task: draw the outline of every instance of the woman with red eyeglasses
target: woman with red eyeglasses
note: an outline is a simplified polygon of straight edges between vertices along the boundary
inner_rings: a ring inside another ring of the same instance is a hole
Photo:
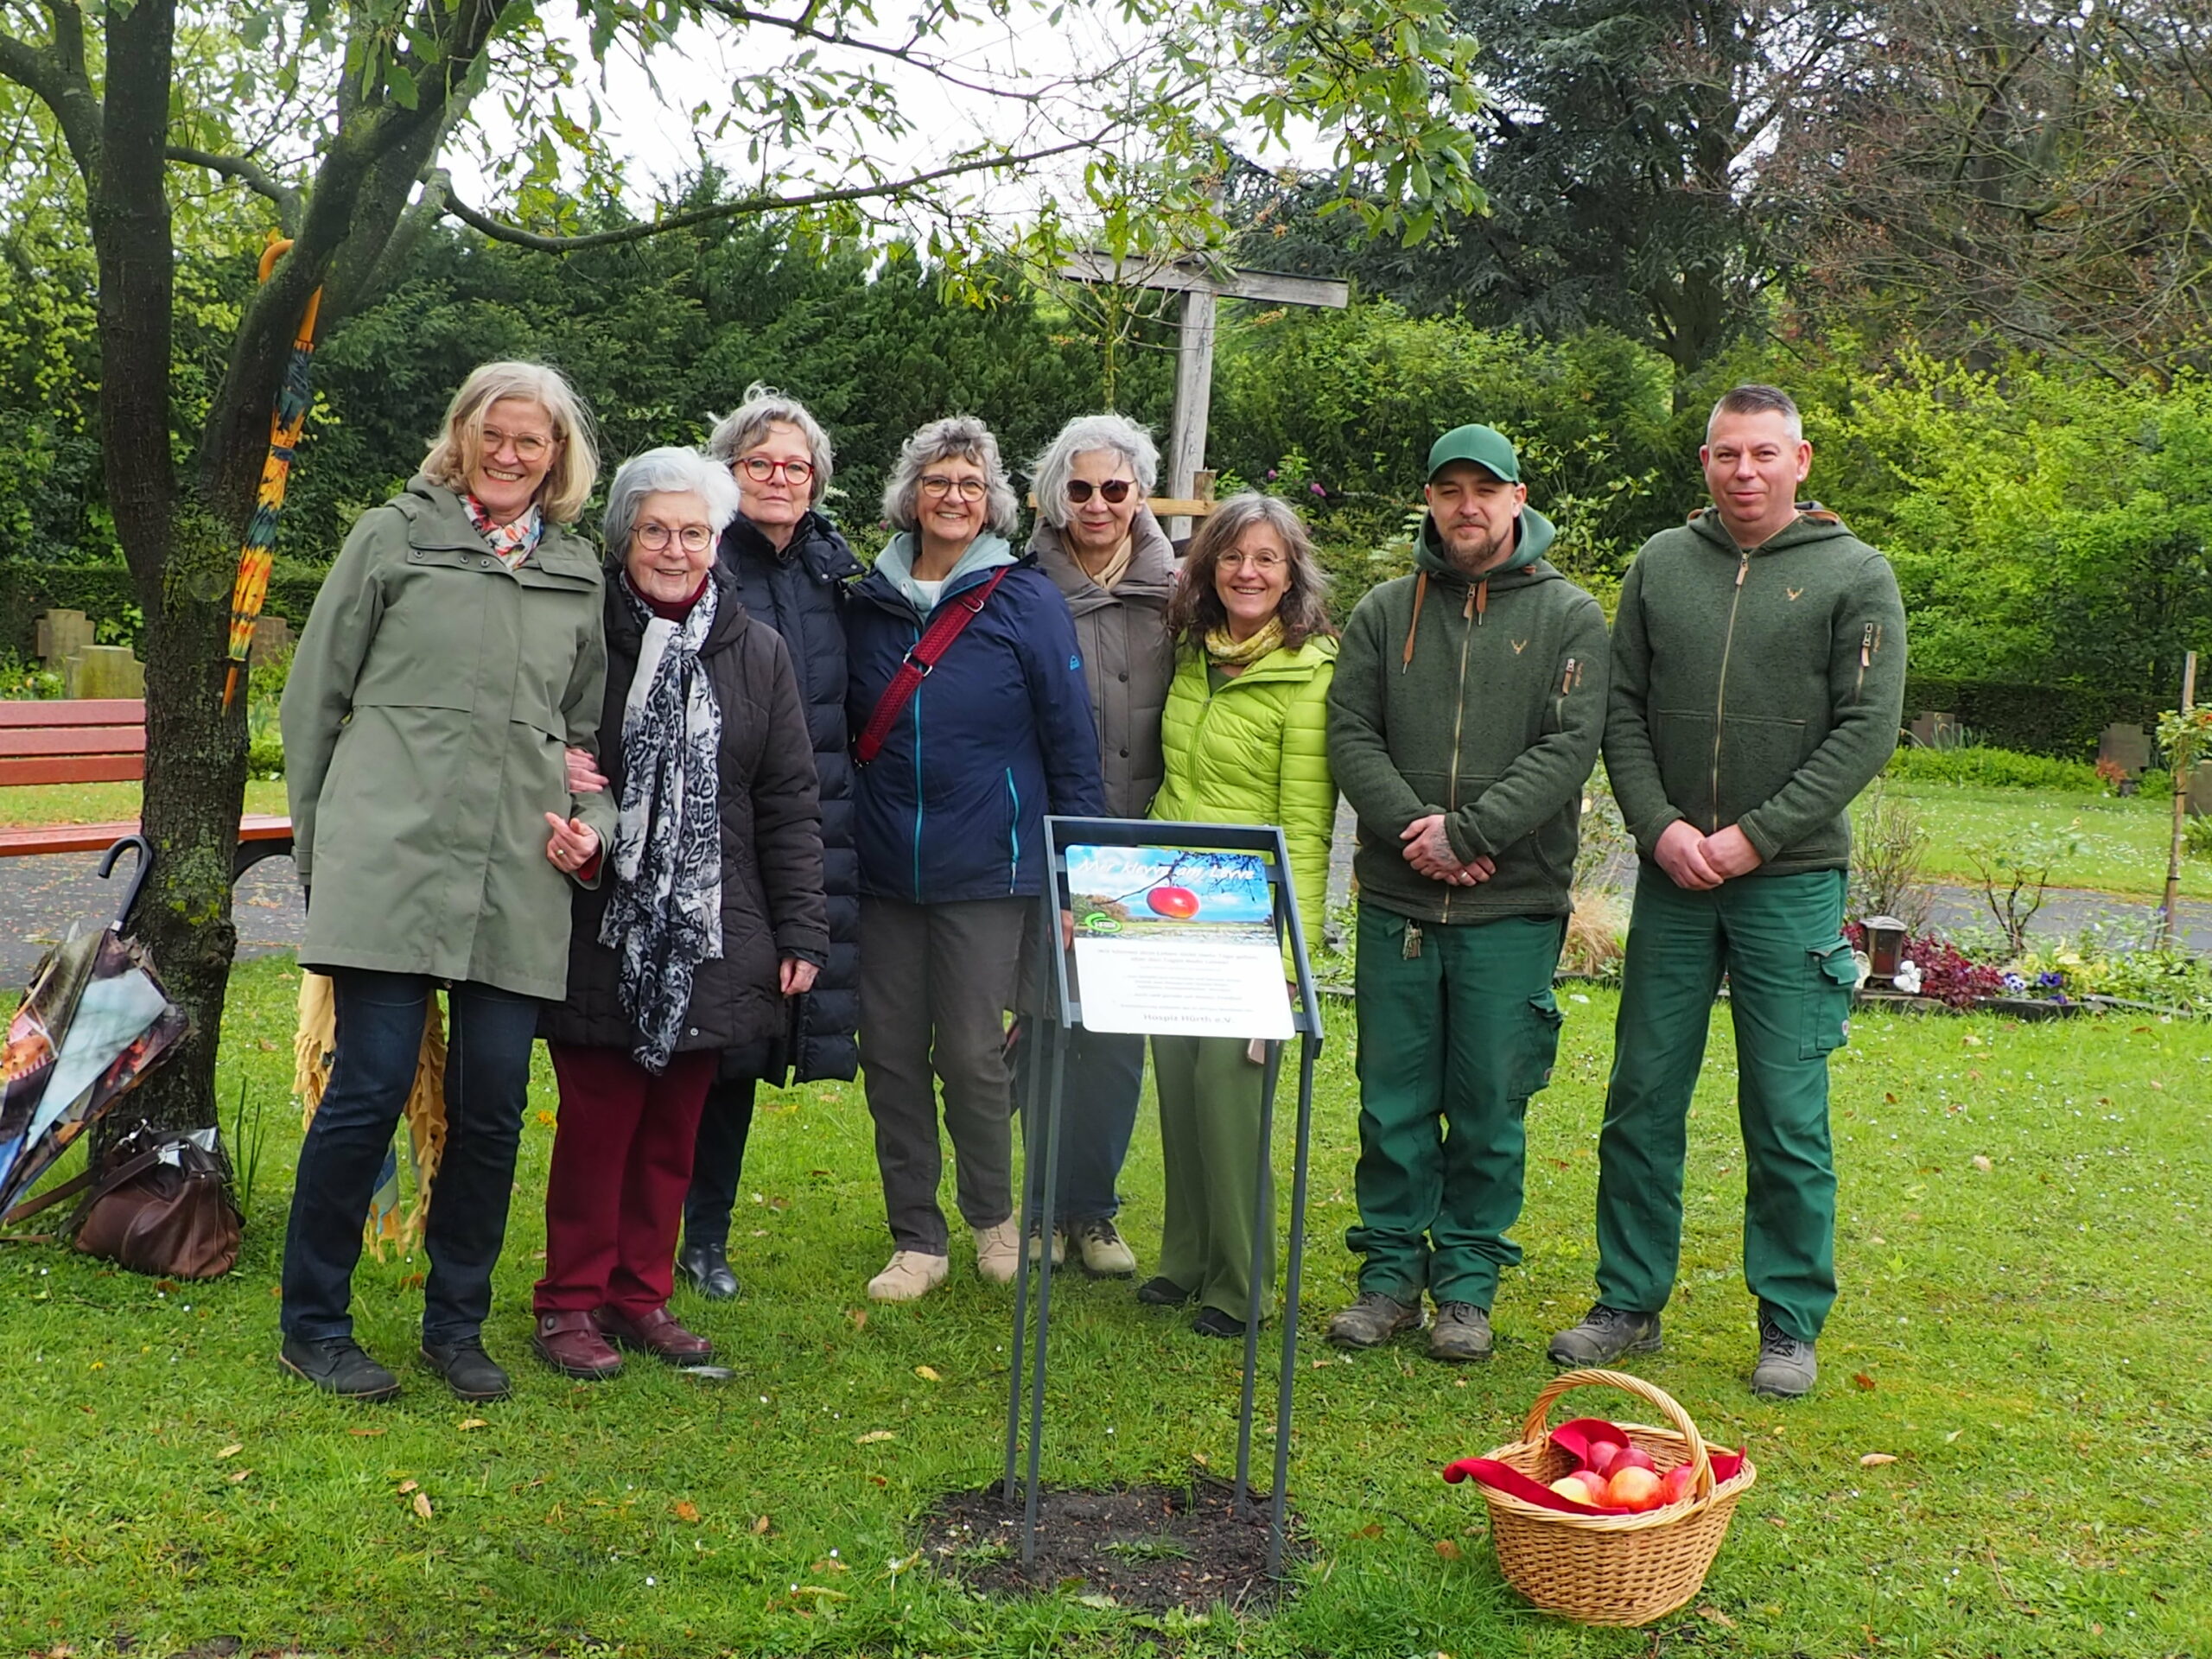
[[[1039,518],[1028,550],[1065,599],[1075,621],[1097,735],[1108,817],[1143,819],[1163,780],[1161,720],[1175,666],[1164,615],[1177,574],[1174,550],[1145,501],[1158,478],[1158,452],[1147,429],[1120,415],[1109,413],[1077,417],[1066,424],[1031,468]],[[1141,1092],[1145,1048],[1142,1036],[1094,1033],[1077,1027],[1065,1072],[1058,1187],[1053,1205],[1055,1264],[1072,1248],[1081,1268],[1096,1276],[1130,1277],[1137,1261],[1116,1228],[1116,1182],[1132,1137]],[[1017,1101],[1028,1102],[1039,1045],[1016,1041]],[[1033,1140],[1029,1164],[1033,1203],[1041,1197],[1043,1156]],[[1025,964],[1025,1001],[1032,1005],[1040,975]],[[1033,1256],[1042,1250],[1039,1236],[1030,1241]]]

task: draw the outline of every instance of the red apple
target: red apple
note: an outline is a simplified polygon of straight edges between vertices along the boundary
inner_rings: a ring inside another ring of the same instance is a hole
[[[1620,1469],[1609,1478],[1607,1485],[1607,1501],[1612,1506],[1635,1512],[1650,1510],[1659,1506],[1662,1486],[1661,1478],[1649,1468],[1630,1465]]]
[[[1633,1445],[1622,1447],[1605,1471],[1609,1478],[1626,1468],[1634,1467],[1657,1473],[1656,1465],[1649,1454]]]
[[[1682,1463],[1669,1470],[1662,1478],[1660,1506],[1665,1507],[1687,1501],[1692,1495],[1694,1481],[1694,1470],[1688,1463]]]
[[[1580,1471],[1575,1471],[1549,1484],[1549,1490],[1571,1502],[1594,1506],[1601,1501],[1602,1494],[1593,1491],[1591,1484]]]
[[[1620,1443],[1608,1440],[1596,1440],[1589,1443],[1585,1466],[1602,1477],[1609,1476],[1612,1463],[1625,1448]]]
[[[1201,906],[1198,896],[1190,889],[1178,886],[1161,886],[1150,890],[1147,896],[1147,906],[1155,914],[1173,919],[1188,919],[1197,914]]]

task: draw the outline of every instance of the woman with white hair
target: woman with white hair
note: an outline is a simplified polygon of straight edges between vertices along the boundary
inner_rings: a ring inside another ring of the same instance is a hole
[[[353,1342],[349,1291],[372,1190],[414,1082],[429,999],[444,984],[451,1027],[446,1075],[447,1131],[427,1228],[422,1357],[464,1400],[499,1398],[510,1383],[480,1344],[505,1223],[539,1007],[567,986],[570,885],[587,881],[614,817],[605,796],[572,793],[563,772],[564,745],[591,748],[601,721],[605,667],[600,563],[588,542],[567,529],[594,489],[598,460],[584,406],[556,371],[532,363],[496,362],[477,368],[458,391],[421,471],[396,499],[360,516],[318,595],[290,670],[281,709],[297,869],[311,897],[302,963],[333,977],[336,1046],[328,1084],[301,1150],[283,1267],[282,1364],[329,1393],[365,1401],[397,1394],[398,1379]]]
[[[958,1207],[973,1233],[980,1275],[1005,1284],[1019,1267],[1019,1226],[1011,1197],[1010,1081],[1004,1051],[1004,1011],[1013,1004],[1023,941],[1043,882],[1045,815],[1098,816],[1104,806],[1082,656],[1067,605],[1051,580],[1009,546],[1017,506],[995,438],[981,421],[957,416],[927,423],[905,442],[885,491],[884,514],[896,531],[848,607],[849,721],[856,738],[855,820],[861,892],[860,1049],[894,1253],[868,1288],[878,1301],[917,1300],[948,1277],[948,1229],[936,1197],[942,1170],[936,1083],[943,1081],[944,1124],[955,1147]]]
[[[764,385],[749,386],[741,406],[715,424],[706,453],[727,467],[741,497],[741,506],[722,533],[717,559],[749,615],[780,634],[788,650],[809,728],[819,786],[829,956],[810,992],[792,1000],[789,1025],[769,1040],[727,1052],[702,1114],[677,1265],[701,1295],[727,1300],[739,1291],[726,1249],[760,1079],[776,1084],[853,1079],[857,1071],[858,874],[852,823],[853,778],[846,715],[847,666],[843,619],[849,586],[864,572],[842,535],[821,509],[835,467],[828,434],[802,403]]]
[[[1173,547],[1145,502],[1158,479],[1158,450],[1146,429],[1124,416],[1107,412],[1071,419],[1038,458],[1032,473],[1039,519],[1028,549],[1066,601],[1075,623],[1097,737],[1107,816],[1145,818],[1164,777],[1160,727],[1175,663],[1164,618],[1177,571]],[[1135,1273],[1136,1258],[1116,1229],[1118,1177],[1128,1152],[1141,1095],[1145,1048],[1142,1036],[1095,1033],[1078,1028],[1070,1034],[1052,1249],[1057,1264],[1071,1244],[1080,1267],[1096,1276],[1128,1277]],[[1019,1097],[1033,1099],[1042,1048],[1025,1034],[1015,1048]],[[1043,1160],[1033,1142],[1028,1173],[1033,1198],[1041,1193]],[[1026,966],[1027,995],[1042,976]]]
[[[610,555],[605,620],[607,659],[602,766],[619,817],[599,887],[575,895],[566,999],[543,1020],[561,1098],[548,1188],[546,1268],[536,1288],[534,1349],[550,1366],[572,1377],[606,1378],[622,1367],[614,1344],[678,1364],[705,1360],[712,1346],[671,1318],[672,1259],[702,1108],[723,1052],[766,1040],[784,1027],[786,999],[807,992],[829,950],[813,755],[787,650],[778,632],[750,618],[715,562],[717,539],[740,508],[738,490],[724,468],[687,448],[653,449],[626,462],[612,482],[603,524]]]

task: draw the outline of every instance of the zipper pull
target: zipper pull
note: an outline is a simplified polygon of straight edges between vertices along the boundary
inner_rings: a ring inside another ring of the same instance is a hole
[[[1859,658],[1861,671],[1870,666],[1872,654],[1877,640],[1877,631],[1875,623],[1868,622],[1865,626]]]
[[[1564,696],[1569,694],[1574,683],[1579,667],[1579,659],[1570,657],[1566,661],[1563,671],[1560,695]]]
[[[1402,960],[1418,960],[1421,955],[1422,934],[1420,924],[1409,918],[1405,923]]]
[[[1739,567],[1734,585],[1738,590],[1742,588],[1748,572],[1749,556],[1748,552],[1739,554]]]

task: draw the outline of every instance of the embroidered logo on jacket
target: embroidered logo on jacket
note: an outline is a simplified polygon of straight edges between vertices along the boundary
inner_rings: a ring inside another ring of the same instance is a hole
[[[1517,656],[1522,653],[1529,641],[1525,639],[1511,641],[1513,652]]]

